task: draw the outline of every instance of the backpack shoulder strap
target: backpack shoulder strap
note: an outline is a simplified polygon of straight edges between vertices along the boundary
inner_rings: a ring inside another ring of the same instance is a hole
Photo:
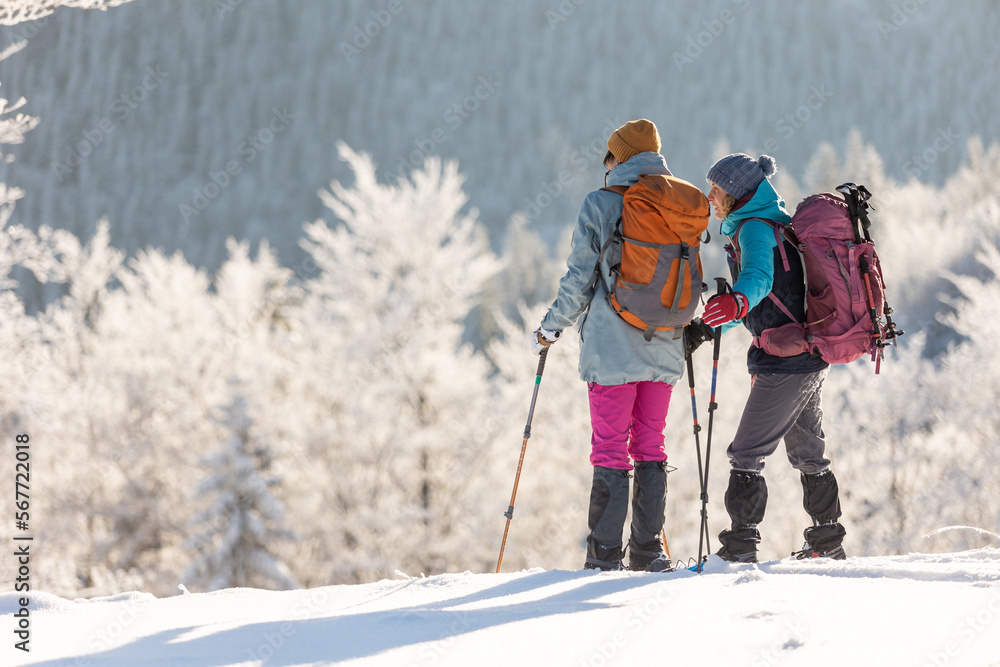
[[[782,259],[783,267],[786,272],[790,270],[790,266],[784,244],[786,239],[783,226],[775,221],[769,219],[757,217],[750,217],[740,221],[734,234],[730,238],[734,246],[738,258],[741,251],[738,239],[740,231],[745,223],[750,220],[758,220],[768,225],[774,232],[776,243]]]
[[[598,270],[607,250],[610,246],[620,234],[620,227],[622,222],[622,218],[620,215],[615,225],[615,229],[603,245],[600,252],[598,260]],[[600,189],[602,190],[612,192],[623,196],[630,186],[624,185],[618,185],[614,186],[607,186]]]
[[[604,286],[607,293],[611,294],[611,287],[608,282],[601,269],[601,265],[610,246],[618,240],[621,235],[620,229],[623,218],[619,217],[612,232],[602,246],[600,251],[595,270]],[[614,186],[607,186],[600,189],[615,193],[624,197],[625,192],[630,188],[626,185],[618,185]]]
[[[785,249],[785,240],[784,227],[775,221],[765,218],[754,217],[741,220],[734,233],[730,238],[736,254],[736,259],[739,263],[740,253],[739,242],[738,237],[743,225],[750,220],[758,220],[768,225],[774,232],[777,245],[779,249],[783,264],[783,267],[786,272],[790,270],[790,266]],[[778,298],[772,290],[767,296],[776,306],[785,315],[793,322],[798,323],[798,321],[790,311]]]

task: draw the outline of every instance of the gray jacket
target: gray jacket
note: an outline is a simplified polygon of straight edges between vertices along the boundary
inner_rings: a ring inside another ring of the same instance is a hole
[[[573,235],[571,252],[567,262],[567,271],[560,283],[557,297],[540,324],[546,330],[561,331],[570,327],[578,320],[581,341],[579,370],[582,380],[603,385],[617,385],[637,381],[659,381],[676,384],[682,376],[684,366],[683,343],[682,338],[674,339],[674,331],[657,332],[649,343],[644,339],[642,330],[629,324],[616,313],[607,302],[607,292],[596,271],[601,248],[613,232],[622,211],[622,197],[616,193],[600,190],[589,193],[584,200]],[[608,185],[630,185],[637,182],[639,174],[670,174],[664,159],[659,153],[646,152],[637,155],[614,168],[608,176]],[[606,258],[600,269],[606,276],[610,276]]]

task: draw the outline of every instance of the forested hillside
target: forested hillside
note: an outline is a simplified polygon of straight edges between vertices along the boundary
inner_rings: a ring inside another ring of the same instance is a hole
[[[138,0],[104,12],[60,11],[45,19],[0,30],[0,47],[30,35],[26,48],[0,64],[4,97],[28,99],[23,111],[41,119],[42,127],[10,150],[17,160],[0,166],[0,181],[26,189],[13,220],[32,228],[45,224],[88,238],[106,214],[113,243],[131,252],[149,245],[183,251],[190,262],[215,271],[226,258],[225,238],[268,239],[286,266],[297,266],[305,257],[298,247],[302,224],[327,214],[314,194],[332,178],[350,178],[335,149],[338,139],[374,156],[384,183],[410,173],[429,155],[458,160],[470,199],[497,248],[513,215],[522,210],[551,247],[575,215],[582,196],[600,182],[604,144],[611,130],[631,118],[648,117],[660,126],[668,163],[677,174],[699,184],[720,148],[773,154],[782,170],[800,179],[821,141],[843,152],[852,128],[884,158],[888,176],[940,184],[964,162],[968,138],[1000,140],[994,63],[1000,62],[1000,10],[994,2],[763,2],[732,0],[606,3],[569,0],[439,3],[404,0],[270,2],[266,0]]]
[[[994,407],[1000,379],[1000,156],[995,34],[1000,18],[995,3],[627,3],[617,12],[602,3],[204,2],[137,0],[102,13],[70,10],[0,29],[2,87],[0,234],[0,423],[11,462],[15,432],[31,436],[37,586],[60,595],[94,595],[137,589],[165,596],[181,581],[193,591],[238,586],[279,588],[374,581],[394,573],[483,572],[494,568],[535,368],[526,340],[555,294],[569,228],[584,193],[602,185],[604,143],[613,127],[636,116],[658,123],[671,169],[702,187],[710,162],[724,150],[768,151],[778,162],[775,186],[793,208],[804,195],[851,179],[875,192],[874,234],[903,338],[875,376],[868,361],[834,369],[828,379],[826,429],[843,496],[848,552],[869,556],[995,545],[1000,526],[1000,417]],[[569,334],[552,349],[542,385],[504,568],[582,566],[590,471],[586,387],[577,376],[577,337]],[[697,553],[698,489],[690,409],[677,393],[666,423],[671,474],[666,528],[676,557]],[[722,529],[726,449],[748,390],[745,331],[724,338],[712,468],[710,529]],[[778,456],[766,469],[771,493],[760,554],[772,559],[800,546],[804,521],[798,477]],[[707,407],[711,355],[703,349],[695,366],[701,410]],[[723,270],[722,243],[716,238],[703,251],[709,278]]]

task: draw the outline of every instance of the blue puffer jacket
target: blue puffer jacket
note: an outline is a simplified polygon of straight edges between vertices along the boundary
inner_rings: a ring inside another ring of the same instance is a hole
[[[730,214],[721,224],[721,232],[731,239],[738,231],[737,244],[740,250],[740,263],[729,262],[734,281],[733,290],[746,295],[750,309],[742,322],[753,336],[759,336],[764,329],[792,322],[767,296],[772,291],[800,323],[805,320],[805,286],[801,265],[795,248],[785,241],[785,254],[789,260],[789,270],[785,272],[774,227],[760,220],[749,218],[762,218],[783,225],[789,224],[790,217],[784,207],[784,202],[766,178],[748,202]],[[828,364],[820,358],[809,353],[788,357],[775,357],[752,345],[748,353],[748,369],[751,374],[791,374],[812,373],[826,368]],[[737,322],[723,326],[723,331],[729,331]]]
[[[540,324],[544,329],[561,331],[570,327],[579,319],[581,345],[579,370],[582,380],[603,385],[618,385],[636,381],[659,381],[676,384],[683,374],[684,362],[682,338],[675,340],[673,331],[657,332],[649,343],[643,338],[643,331],[629,324],[618,315],[607,302],[607,292],[596,271],[601,248],[613,232],[622,212],[623,198],[616,193],[600,190],[590,193],[584,200],[573,235],[571,252],[567,262],[567,271],[559,285],[558,295]],[[646,152],[637,155],[614,168],[608,176],[607,185],[630,185],[636,183],[640,174],[670,174],[664,159],[659,153]],[[600,269],[607,276],[611,276],[606,258]]]

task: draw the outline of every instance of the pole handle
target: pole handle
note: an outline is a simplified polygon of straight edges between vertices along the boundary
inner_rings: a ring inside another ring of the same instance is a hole
[[[722,333],[723,331],[721,324],[715,331],[715,338],[713,346],[713,362],[717,365],[720,353]],[[732,291],[727,279],[723,277],[716,277],[717,287],[717,295],[722,295]],[[713,368],[712,393],[711,403],[714,403],[715,387],[717,368]],[[710,403],[709,411],[711,415],[712,407]]]
[[[540,378],[543,373],[549,348],[548,346],[542,348],[539,355],[539,359],[536,371],[536,378]]]

